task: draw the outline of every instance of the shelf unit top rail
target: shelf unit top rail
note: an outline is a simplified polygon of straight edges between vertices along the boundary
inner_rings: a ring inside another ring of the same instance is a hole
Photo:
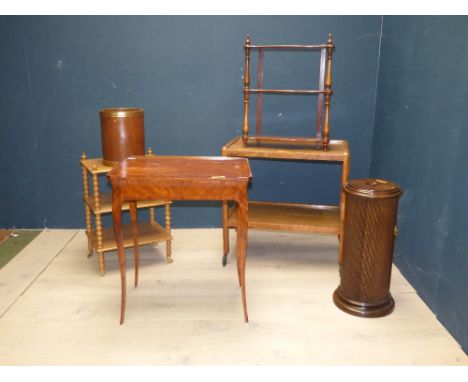
[[[283,49],[288,50],[286,49],[297,50],[308,50],[321,49],[334,48],[334,46],[335,45],[326,43],[327,44],[305,45],[295,44],[273,45],[275,44],[267,45],[258,45],[244,44],[245,48],[256,49]]]
[[[272,136],[249,136],[249,142],[269,142],[276,143],[274,142],[282,143],[280,142],[294,143],[303,144],[312,143],[316,143],[320,142],[320,139],[315,138],[311,137],[292,137]]]
[[[245,89],[245,91],[252,93],[277,93],[282,94],[280,93],[287,94],[307,94],[311,95],[318,94],[330,94],[334,92],[332,90],[328,90],[302,89],[262,89],[252,88],[250,89]]]

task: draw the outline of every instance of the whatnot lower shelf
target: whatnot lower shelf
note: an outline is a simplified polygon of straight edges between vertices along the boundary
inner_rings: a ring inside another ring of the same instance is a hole
[[[259,229],[288,231],[308,233],[318,233],[339,234],[340,230],[340,211],[338,206],[309,205],[301,204],[250,201],[249,204],[249,214],[248,227],[254,229]],[[235,206],[229,210],[228,227],[236,227],[237,223],[237,207]]]
[[[112,196],[110,193],[106,193],[99,196],[99,209],[97,209],[94,199],[90,197],[90,198],[83,197],[84,202],[90,207],[93,213],[112,213]],[[165,204],[169,204],[172,202],[160,200],[153,200],[149,201],[141,201],[137,202],[137,209],[146,208],[160,206]],[[122,211],[126,211],[129,210],[129,203],[123,203],[122,207]]]
[[[157,223],[146,222],[138,223],[138,244],[141,245],[151,244],[168,240],[172,240],[172,236],[167,234],[164,228]],[[102,252],[116,250],[117,248],[115,240],[113,228],[103,228],[102,243]],[[123,225],[124,244],[124,248],[133,247],[133,240],[130,225]],[[97,241],[96,230],[91,230],[91,240],[96,248],[97,246]]]

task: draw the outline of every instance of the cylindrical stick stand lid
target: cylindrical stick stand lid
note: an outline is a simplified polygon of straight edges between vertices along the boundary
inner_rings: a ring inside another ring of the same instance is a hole
[[[352,194],[358,196],[370,198],[388,198],[399,197],[402,193],[400,187],[395,183],[388,180],[380,179],[362,178],[364,179],[357,179],[351,180],[343,186],[344,191],[349,194]]]
[[[398,204],[398,200],[402,192],[399,186],[391,181],[380,179],[359,179],[350,181],[342,187],[345,194],[345,213],[342,246],[343,258],[340,271],[340,284],[333,296],[335,304],[342,310],[351,314],[363,317],[378,317],[386,315],[392,312],[394,307],[394,301],[390,293],[390,283]]]
[[[144,110],[141,108],[107,108],[100,110],[101,128],[103,163],[108,166],[113,166],[129,156],[140,155],[144,155],[144,150],[145,146],[144,139]]]

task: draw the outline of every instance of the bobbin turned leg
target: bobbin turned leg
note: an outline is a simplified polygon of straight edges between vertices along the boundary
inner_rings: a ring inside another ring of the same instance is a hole
[[[96,236],[96,251],[98,255],[100,275],[101,273],[102,277],[105,273],[105,264],[103,246],[103,237],[102,224],[100,210],[100,204],[99,187],[98,176],[97,172],[92,174],[93,187],[93,191],[95,214]]]
[[[89,190],[88,177],[86,169],[82,163],[82,169],[83,191],[85,211],[86,232],[88,248],[88,252],[87,257],[91,257],[93,253],[93,246],[91,237],[92,227],[91,214],[91,210],[88,204],[89,200]],[[81,157],[81,162],[87,159],[86,155],[84,152]]]
[[[152,224],[156,223],[155,210],[154,206],[149,208],[149,213],[150,223]],[[147,149],[146,156],[153,156],[153,152],[151,147],[148,147]],[[156,242],[151,244],[154,246],[157,246],[158,243]]]
[[[166,240],[166,255],[167,263],[172,263],[173,261],[171,251],[171,239],[172,241],[171,234],[171,211],[170,204],[169,202],[165,204],[165,218]]]
[[[90,232],[89,234],[87,233],[91,231],[86,231],[88,243],[88,251],[87,258],[91,258],[93,254],[94,251],[92,243],[90,236]]]
[[[154,207],[150,207],[149,210],[149,214],[150,222],[153,226],[154,223],[156,223],[155,213],[155,209]],[[155,242],[151,244],[154,246],[158,246],[156,245],[159,243]]]
[[[105,275],[105,265],[104,252],[102,251],[97,251],[99,267],[100,275],[103,276]]]
[[[101,276],[105,276],[105,266],[104,251],[102,250],[103,246],[103,235],[101,218],[100,214],[96,214],[95,218],[96,222],[96,243],[97,249],[96,251],[98,255],[99,269]]]

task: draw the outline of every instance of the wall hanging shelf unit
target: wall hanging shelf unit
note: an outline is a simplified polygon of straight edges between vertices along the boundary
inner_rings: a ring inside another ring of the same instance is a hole
[[[288,145],[312,145],[327,150],[330,139],[330,125],[329,121],[330,109],[330,101],[332,93],[332,55],[334,47],[332,35],[330,33],[326,43],[314,45],[255,45],[251,43],[251,37],[247,35],[244,46],[245,57],[244,76],[244,108],[242,134],[242,142],[244,146],[261,144]],[[317,96],[317,116],[315,134],[308,137],[291,137],[267,136],[262,134],[262,116],[263,94],[304,95]],[[320,50],[319,81],[317,89],[274,89],[264,88],[264,52],[269,50],[282,52],[313,51]],[[254,136],[250,131],[249,122],[250,94],[257,94],[256,130]],[[252,52],[258,52],[257,85],[255,89],[250,87],[250,65]]]

